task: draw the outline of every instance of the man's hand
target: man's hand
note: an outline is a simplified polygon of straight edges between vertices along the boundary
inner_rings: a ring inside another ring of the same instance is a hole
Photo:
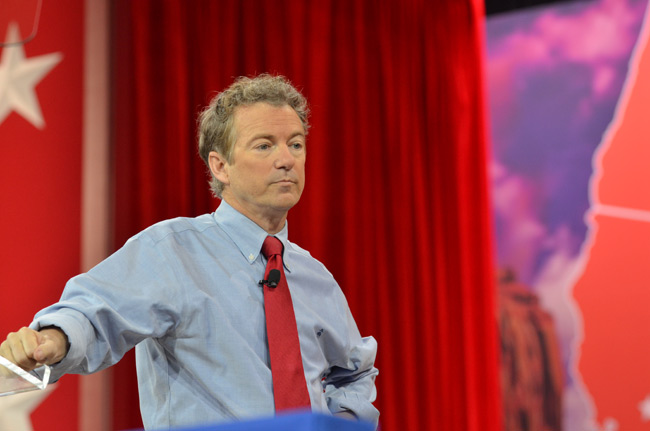
[[[14,333],[8,334],[7,338],[0,346],[0,355],[11,361],[27,371],[30,371],[42,365],[49,365],[54,364],[60,361],[66,356],[68,348],[68,342],[67,337],[63,331],[55,327],[49,327],[37,331],[24,327]]]
[[[333,415],[336,417],[337,417],[349,420],[358,420],[357,416],[355,414],[348,410],[343,411],[339,412],[338,412]]]

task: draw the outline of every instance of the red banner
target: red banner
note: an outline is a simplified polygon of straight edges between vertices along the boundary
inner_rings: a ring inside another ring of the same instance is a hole
[[[2,206],[0,213],[0,237],[4,241],[0,250],[0,283],[2,299],[0,303],[0,331],[3,340],[6,334],[30,323],[35,312],[57,300],[67,279],[80,271],[80,256],[83,58],[83,1],[67,0],[41,5],[34,1],[14,2],[14,9],[6,9],[12,2],[4,2],[0,32],[0,39],[5,42],[0,51],[0,199]],[[15,423],[17,431],[30,423],[23,417],[35,409],[31,417],[34,429],[69,430],[77,428],[77,377],[65,377],[48,396],[29,407],[0,408],[0,419],[4,425]],[[32,34],[32,39],[24,42]]]

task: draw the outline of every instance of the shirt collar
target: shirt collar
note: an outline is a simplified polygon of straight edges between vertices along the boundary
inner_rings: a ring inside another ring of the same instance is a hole
[[[269,234],[252,220],[242,214],[231,206],[223,199],[221,203],[213,215],[215,221],[233,241],[236,245],[245,259],[251,264],[256,261],[261,253],[261,249],[264,241]],[[281,241],[284,247],[284,251],[283,260],[285,268],[290,271],[291,266],[290,263],[291,259],[288,255],[287,250],[291,247],[288,238],[288,222],[286,222],[282,230],[274,235]]]

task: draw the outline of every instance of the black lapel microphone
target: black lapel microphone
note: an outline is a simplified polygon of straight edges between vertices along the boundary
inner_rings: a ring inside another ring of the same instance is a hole
[[[269,287],[273,288],[277,287],[278,284],[281,278],[281,272],[277,269],[271,269],[268,275],[268,279],[264,280],[260,280],[258,284],[262,286],[265,285],[269,286]]]

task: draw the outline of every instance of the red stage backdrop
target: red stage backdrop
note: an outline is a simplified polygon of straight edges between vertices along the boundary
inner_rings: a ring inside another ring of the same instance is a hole
[[[35,312],[58,299],[65,281],[80,271],[80,236],[82,125],[83,5],[82,0],[64,0],[44,3],[36,36],[29,43],[0,47],[0,203],[0,236],[2,243],[0,250],[0,333],[3,339],[6,334],[30,323]],[[64,378],[46,397],[33,402],[38,407],[32,417],[34,429],[67,430],[77,429],[77,377]],[[0,40],[5,42],[21,40],[31,34],[38,5],[37,0],[3,1],[0,10]],[[29,412],[16,405],[9,406],[10,398],[1,399],[0,418],[4,430],[21,431],[29,424]],[[25,405],[33,401],[23,400]]]
[[[362,333],[375,335],[379,342],[378,406],[383,430],[500,430],[496,330],[493,299],[493,276],[486,178],[483,88],[482,83],[482,1],[443,2],[383,0],[275,1],[115,1],[113,14],[115,155],[115,247],[146,226],[165,218],[213,211],[218,203],[209,197],[205,168],[196,153],[195,116],[216,92],[229,84],[237,76],[267,72],[284,74],[305,91],[314,111],[308,145],[307,186],[301,202],[289,215],[291,238],[325,263],[343,286]],[[139,420],[133,369],[120,365],[115,372],[115,428],[137,425]]]

